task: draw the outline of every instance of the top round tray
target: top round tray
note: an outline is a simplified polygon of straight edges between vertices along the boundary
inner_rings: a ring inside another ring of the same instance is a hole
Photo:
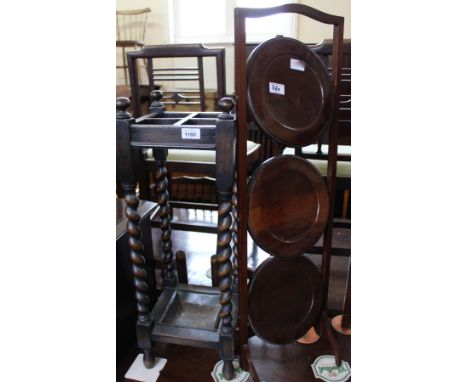
[[[249,57],[247,66],[248,76],[247,82],[248,103],[251,116],[261,128],[265,132],[275,140],[287,146],[301,147],[313,143],[325,130],[332,121],[335,101],[333,86],[325,68],[319,57],[305,45],[297,40],[280,36],[267,41],[258,46]]]

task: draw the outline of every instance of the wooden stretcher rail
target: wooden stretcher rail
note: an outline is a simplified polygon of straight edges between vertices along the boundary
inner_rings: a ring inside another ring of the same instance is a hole
[[[191,126],[165,126],[143,125],[131,125],[130,130],[130,143],[133,148],[150,148],[154,147],[171,148],[204,149],[216,149],[216,126],[201,125]],[[184,134],[198,134],[192,130],[197,130],[199,135],[199,139],[191,139],[183,138]]]

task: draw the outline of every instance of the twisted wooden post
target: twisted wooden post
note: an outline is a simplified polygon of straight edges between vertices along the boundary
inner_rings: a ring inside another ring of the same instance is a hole
[[[222,306],[220,316],[222,320],[221,332],[225,334],[230,334],[232,331],[232,318],[231,314],[232,310],[232,293],[231,289],[232,279],[231,273],[232,269],[231,256],[232,253],[230,244],[231,240],[231,225],[232,223],[230,198],[224,194],[219,194],[219,198],[225,200],[219,200],[218,215],[218,229],[217,252],[217,259],[219,266],[218,274],[220,279],[219,286],[221,293],[220,302]]]
[[[171,223],[170,206],[168,201],[169,197],[168,187],[167,170],[166,165],[167,149],[153,149],[153,153],[157,167],[156,176],[156,183],[157,202],[160,206],[161,232],[162,230],[161,237],[164,265],[163,274],[163,287],[169,286],[172,287],[177,284],[177,278],[174,270],[171,234]]]
[[[238,228],[238,224],[237,201],[237,174],[235,174],[234,181],[233,190],[233,194],[231,199],[232,213],[233,221],[231,230],[232,236],[232,250],[233,254],[232,258],[233,266],[233,287],[232,285],[233,292],[238,293],[238,246],[237,248],[238,242],[237,238]]]
[[[231,231],[232,220],[231,213],[231,201],[233,194],[234,170],[234,159],[235,155],[234,144],[234,116],[230,113],[234,106],[234,101],[230,98],[222,98],[218,104],[223,113],[219,115],[216,128],[216,180],[218,196],[217,262],[219,266],[218,270],[221,308],[220,315],[221,322],[220,329],[220,354],[223,361],[223,374],[225,380],[232,380],[235,376],[233,364],[234,356],[234,332],[232,322],[232,294]]]
[[[130,133],[129,128],[132,118],[131,114],[126,111],[130,104],[130,99],[122,97],[117,99],[116,107],[118,111],[116,115],[117,141],[117,177],[121,184],[126,205],[125,213],[128,220],[127,225],[127,230],[129,239],[130,255],[132,266],[132,271],[134,279],[135,295],[137,302],[137,340],[139,348],[144,352],[144,365],[148,368],[154,367],[155,362],[155,358],[152,352],[151,333],[153,324],[153,320],[150,315],[149,306],[150,299],[147,292],[149,288],[147,281],[147,274],[145,268],[145,258],[143,252],[144,248],[142,240],[142,234],[139,224],[141,218],[138,212],[139,200],[136,194],[136,186],[135,175],[133,170],[132,155],[130,144]]]
[[[175,273],[173,264],[174,256],[172,252],[171,227],[171,209],[168,202],[169,197],[166,162],[167,154],[167,149],[153,149],[153,155],[157,168],[155,176],[156,184],[156,200],[160,208],[159,216],[161,220],[161,238],[163,255],[164,267],[162,274],[163,278],[163,287],[167,286],[172,287],[177,284],[177,277]],[[150,111],[152,113],[163,114],[166,108],[161,101],[163,97],[163,92],[159,90],[153,90],[150,95],[151,100]]]
[[[141,240],[142,236],[141,230],[139,224],[141,218],[137,210],[139,204],[139,200],[135,192],[135,184],[123,184],[125,195],[124,199],[126,204],[126,208],[125,213],[128,220],[127,223],[128,241],[130,249],[130,257],[132,264],[132,270],[134,278],[135,294],[137,302],[137,308],[138,314],[137,319],[139,322],[146,323],[150,321],[149,312],[149,297],[147,293],[149,287],[146,281],[147,275],[144,267],[145,263],[145,259],[143,253],[144,247]]]

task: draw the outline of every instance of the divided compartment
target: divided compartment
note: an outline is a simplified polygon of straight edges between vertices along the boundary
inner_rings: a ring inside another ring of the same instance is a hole
[[[211,118],[191,118],[181,124],[181,126],[185,126],[204,125],[216,125],[216,123],[217,119]]]
[[[173,125],[180,121],[182,119],[180,118],[147,118],[142,121],[140,121],[136,124],[153,125]]]
[[[141,125],[166,125],[195,126],[199,125],[206,126],[216,125],[216,123],[220,113],[214,113],[202,112],[194,114],[193,113],[173,112],[165,112],[163,117],[143,117],[137,120],[136,124]]]
[[[221,113],[222,112],[201,112],[197,114],[192,117],[198,119],[196,118],[213,119],[217,119]]]
[[[164,117],[167,118],[173,118],[182,119],[190,115],[192,113],[186,112],[171,112],[165,111],[164,113]]]

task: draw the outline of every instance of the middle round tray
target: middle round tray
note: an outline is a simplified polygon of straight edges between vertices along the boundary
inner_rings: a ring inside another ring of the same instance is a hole
[[[322,234],[327,222],[329,210],[329,200],[326,185],[317,169],[305,159],[289,155],[282,155],[270,159],[262,164],[255,172],[249,185],[248,218],[248,229],[255,242],[265,251],[273,255],[284,257],[290,257],[298,255],[310,250]]]

